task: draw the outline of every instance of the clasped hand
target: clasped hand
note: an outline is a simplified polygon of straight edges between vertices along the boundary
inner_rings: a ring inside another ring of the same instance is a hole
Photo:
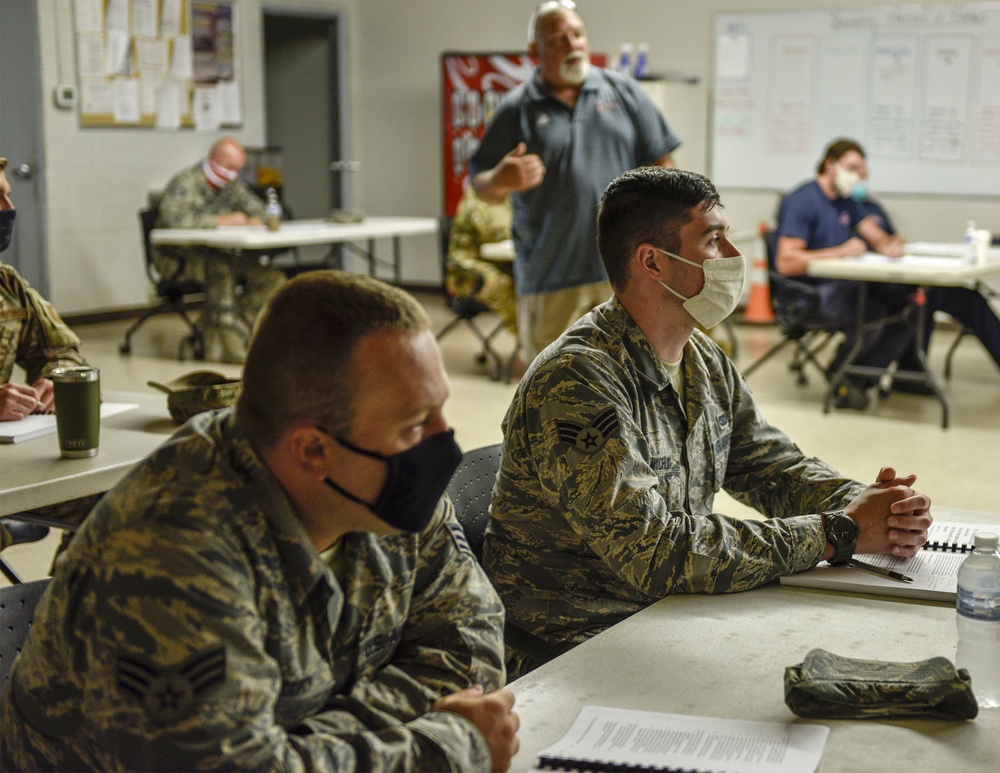
[[[856,553],[890,553],[895,556],[908,557],[914,556],[927,541],[927,531],[933,520],[930,511],[931,502],[928,496],[914,490],[912,486],[916,479],[915,474],[899,478],[894,468],[884,467],[880,471],[874,484],[868,486],[844,508],[845,513],[857,523],[860,529]]]

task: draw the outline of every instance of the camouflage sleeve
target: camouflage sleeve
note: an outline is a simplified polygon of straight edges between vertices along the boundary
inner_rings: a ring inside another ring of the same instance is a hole
[[[358,683],[351,694],[375,707],[398,714],[402,703],[407,703],[423,714],[437,698],[479,683],[488,692],[504,685],[503,642],[504,610],[501,601],[469,548],[450,501],[445,497],[432,523],[420,538],[421,548],[409,613],[392,664],[369,679]]]
[[[233,211],[242,211],[249,217],[255,217],[261,220],[265,219],[265,202],[251,190],[247,184],[241,179],[237,179],[230,186],[233,205]]]
[[[724,488],[735,498],[771,518],[781,518],[842,508],[864,489],[863,483],[845,477],[821,459],[806,456],[783,432],[767,422],[757,409],[743,378],[731,365],[733,382],[733,431]]]
[[[177,174],[168,183],[159,204],[158,227],[173,228],[215,228],[217,215],[204,206],[203,197],[199,189],[199,177],[188,169]]]
[[[286,601],[257,597],[252,579],[256,572],[280,571],[280,567],[252,566],[235,538],[220,535],[211,551],[200,550],[205,536],[197,530],[161,523],[120,535],[105,535],[86,571],[77,573],[60,604],[72,605],[73,613],[56,609],[54,619],[70,620],[77,630],[89,630],[87,660],[90,668],[105,672],[88,683],[104,689],[88,689],[79,708],[102,733],[95,768],[194,770],[199,769],[350,771],[357,770],[482,769],[489,759],[484,739],[465,719],[452,714],[432,713],[405,723],[351,698],[334,698],[325,709],[288,728],[279,723],[275,708],[285,673],[267,650],[268,638],[284,634],[263,626],[259,605]],[[145,699],[123,702],[120,691],[138,682]],[[164,662],[180,664],[167,669],[154,665]],[[171,509],[191,504],[170,502]]]
[[[61,318],[55,308],[26,282],[22,282],[21,293],[26,314],[18,346],[16,361],[26,371],[26,383],[33,384],[42,378],[47,378],[55,368],[60,367],[87,364],[80,352],[80,339]]]
[[[826,543],[819,516],[756,521],[736,519],[717,514],[699,515],[668,509],[657,472],[650,465],[646,435],[628,407],[640,398],[610,359],[569,354],[536,375],[529,387],[525,416],[528,447],[546,499],[558,502],[573,531],[596,553],[615,576],[653,599],[675,592],[723,592],[745,590],[816,564]],[[600,442],[590,448],[562,441],[558,428],[567,422],[586,427],[603,414]]]
[[[479,256],[479,240],[472,217],[473,210],[469,203],[468,193],[460,202],[449,234],[448,255],[451,260],[461,263],[477,260]]]

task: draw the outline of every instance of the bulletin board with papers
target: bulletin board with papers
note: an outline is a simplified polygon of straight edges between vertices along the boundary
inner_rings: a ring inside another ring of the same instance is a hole
[[[773,11],[720,13],[715,16],[711,143],[711,178],[720,186],[784,191],[811,177],[826,145],[840,136],[855,139],[866,149],[873,187],[884,192],[941,195],[996,196],[1000,174],[1000,2],[874,6],[824,11]]]
[[[76,60],[79,95],[80,122],[82,126],[131,126],[167,129],[195,128],[206,131],[243,124],[236,51],[237,26],[235,0],[73,0]]]

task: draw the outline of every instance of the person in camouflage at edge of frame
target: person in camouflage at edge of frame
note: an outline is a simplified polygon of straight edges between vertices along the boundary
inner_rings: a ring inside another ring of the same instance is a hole
[[[732,311],[743,289],[744,259],[730,241],[717,191],[707,178],[688,172],[647,167],[622,174],[605,189],[598,223],[599,247],[616,295],[584,317],[536,359],[521,382],[503,422],[503,451],[484,548],[484,566],[506,605],[508,620],[552,642],[579,643],[662,597],[675,592],[716,593],[747,590],[852,550],[912,555],[926,539],[930,500],[910,488],[915,477],[899,478],[887,467],[870,487],[844,477],[822,461],[808,457],[759,414],[746,383],[720,348],[695,326],[697,322],[709,328]],[[721,489],[767,516],[768,521],[740,520],[713,512],[713,497]],[[537,665],[515,651],[507,661],[511,678]]]
[[[238,141],[230,137],[224,137],[214,143],[206,159],[177,173],[168,183],[159,202],[158,228],[212,228],[225,225],[263,225],[266,206],[238,175],[246,163],[246,153]],[[285,280],[285,275],[278,269],[261,264],[259,255],[251,251],[239,257],[221,255],[222,251],[201,247],[178,247],[154,246],[153,264],[160,276],[172,276],[182,266],[179,278],[196,280],[205,283],[206,292],[218,298],[226,284],[234,282],[234,276],[246,277],[246,287],[237,299],[237,310],[251,325],[268,298]]]
[[[37,411],[50,412],[55,411],[53,385],[48,377],[55,368],[87,364],[80,352],[80,339],[63,321],[53,306],[26,282],[11,265],[0,262],[0,421],[19,420]],[[16,210],[10,196],[11,188],[5,172],[8,160],[0,155],[0,252],[6,250],[12,238]],[[25,370],[26,385],[10,381],[15,365]],[[0,549],[7,547],[11,540],[7,530],[0,523]],[[93,502],[88,498],[87,509]],[[80,520],[87,511],[82,509]]]
[[[444,489],[461,455],[441,411],[449,387],[424,309],[404,292],[359,275],[321,270],[301,276],[281,288],[266,307],[251,343],[237,407],[195,416],[104,498],[60,560],[0,705],[2,769],[471,770],[505,770],[517,746],[513,695],[503,688],[503,607],[471,552]]]
[[[477,299],[497,314],[510,332],[517,336],[516,300],[513,277],[497,266],[479,257],[482,244],[500,242],[511,238],[512,206],[509,196],[499,204],[490,204],[481,200],[470,185],[460,200],[450,232],[448,248],[449,263],[446,272],[447,291],[458,298],[475,292]],[[481,277],[482,284],[477,293],[475,287]]]

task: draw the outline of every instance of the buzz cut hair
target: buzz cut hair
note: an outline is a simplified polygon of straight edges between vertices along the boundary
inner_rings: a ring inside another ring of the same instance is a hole
[[[257,322],[245,360],[242,385],[236,408],[237,421],[258,448],[272,448],[286,431],[304,423],[320,425],[332,433],[347,432],[353,417],[353,404],[359,388],[355,374],[354,353],[360,339],[369,333],[387,330],[414,334],[430,330],[430,320],[424,308],[407,292],[370,277],[334,270],[323,270],[304,273],[281,286],[268,301]]]

